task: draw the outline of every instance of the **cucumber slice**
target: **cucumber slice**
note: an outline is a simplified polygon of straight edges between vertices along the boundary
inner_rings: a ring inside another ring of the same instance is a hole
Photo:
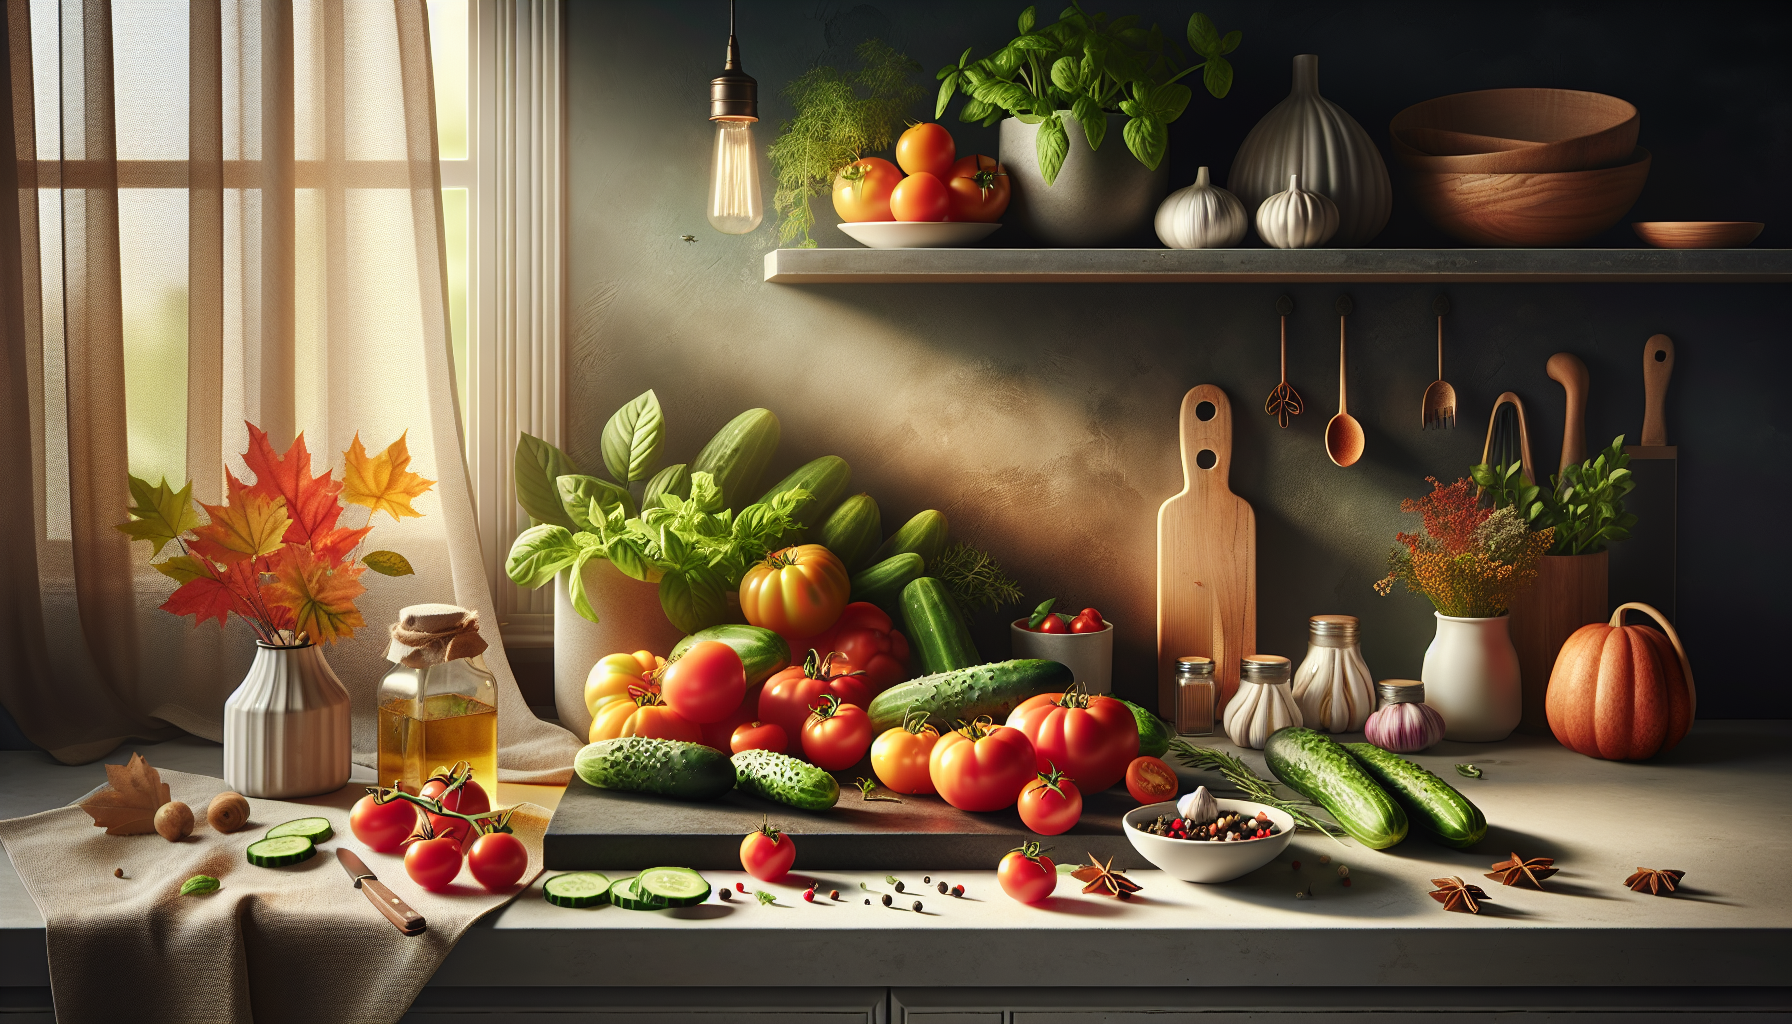
[[[302,836],[309,839],[315,844],[320,844],[333,838],[333,830],[329,820],[321,817],[310,817],[289,821],[275,826],[268,831],[264,838],[272,839],[287,836]]]
[[[594,872],[572,872],[551,877],[544,885],[544,897],[548,902],[557,906],[573,908],[583,908],[597,906],[607,902],[612,880],[603,874]]]
[[[636,888],[636,878],[632,877],[614,882],[609,889],[609,900],[619,907],[631,910],[651,910],[662,909],[643,901]]]
[[[702,875],[692,869],[677,867],[655,867],[642,872],[635,880],[635,889],[644,901],[663,907],[679,907],[696,905],[706,900],[711,892],[710,885]]]
[[[310,838],[297,834],[263,839],[251,844],[246,851],[247,858],[252,865],[272,868],[300,863],[310,859],[316,854],[316,846]]]

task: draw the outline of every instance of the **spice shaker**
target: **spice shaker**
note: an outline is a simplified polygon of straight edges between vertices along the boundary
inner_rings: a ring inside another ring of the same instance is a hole
[[[1185,656],[1178,658],[1175,673],[1175,729],[1180,735],[1210,735],[1214,732],[1216,689],[1213,660],[1203,656]]]
[[[399,622],[391,624],[387,660],[394,663],[381,680],[377,700],[377,783],[417,793],[435,767],[450,767],[463,760],[472,765],[473,777],[489,793],[496,793],[497,747],[496,681],[481,658],[487,644],[479,634],[477,613],[450,604],[422,604],[402,608]]]
[[[1375,685],[1360,651],[1359,640],[1359,621],[1355,616],[1328,614],[1313,616],[1309,621],[1309,649],[1293,678],[1293,695],[1308,726],[1334,733],[1360,731],[1375,708]]]
[[[1303,725],[1302,713],[1293,698],[1289,683],[1291,663],[1286,657],[1269,654],[1251,654],[1242,659],[1239,690],[1225,708],[1224,727],[1228,737],[1235,745],[1261,750],[1270,735],[1281,728]]]

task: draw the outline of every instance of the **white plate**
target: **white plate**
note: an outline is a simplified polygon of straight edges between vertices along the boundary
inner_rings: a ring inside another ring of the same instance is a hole
[[[995,222],[923,222],[877,221],[838,224],[840,230],[867,247],[880,249],[954,247],[967,245],[985,238],[1002,225]]]

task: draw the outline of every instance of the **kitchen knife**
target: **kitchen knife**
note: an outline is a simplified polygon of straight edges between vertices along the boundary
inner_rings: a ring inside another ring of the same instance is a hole
[[[422,934],[426,929],[426,919],[401,900],[372,873],[357,854],[349,850],[338,848],[337,855],[339,862],[372,904],[396,927],[407,936]]]
[[[1672,622],[1677,616],[1677,446],[1669,444],[1665,422],[1665,400],[1675,361],[1675,347],[1669,337],[1660,333],[1649,338],[1643,351],[1644,415],[1638,444],[1625,446],[1635,487],[1625,499],[1626,510],[1639,516],[1627,539],[1611,547],[1610,575],[1612,602],[1637,601],[1653,605]]]

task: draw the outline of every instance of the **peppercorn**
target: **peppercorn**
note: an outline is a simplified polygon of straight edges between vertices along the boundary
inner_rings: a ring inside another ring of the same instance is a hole
[[[724,888],[718,894],[720,899],[724,901],[731,901],[733,897],[733,894],[731,890]]]
[[[842,899],[838,890],[830,890],[830,899],[837,901]]]
[[[961,883],[960,885],[954,886],[951,891],[954,897],[963,897],[965,893],[965,888]]]
[[[916,900],[912,905],[912,910],[917,913],[922,912],[923,908],[922,901]]]
[[[894,883],[894,890],[898,893],[904,892],[905,887],[903,882],[899,881]]]
[[[948,884],[943,880],[937,884],[937,890],[942,894],[947,894],[949,890]]]
[[[893,897],[887,893],[882,896],[881,901],[884,906],[887,907],[891,906],[893,902]]]
[[[924,884],[931,884],[932,881],[930,876],[924,876]]]
[[[115,878],[123,878],[124,874],[122,868],[115,868],[113,873]],[[942,885],[943,888],[943,882]]]
[[[871,901],[867,897],[864,901],[864,905],[870,905]]]

